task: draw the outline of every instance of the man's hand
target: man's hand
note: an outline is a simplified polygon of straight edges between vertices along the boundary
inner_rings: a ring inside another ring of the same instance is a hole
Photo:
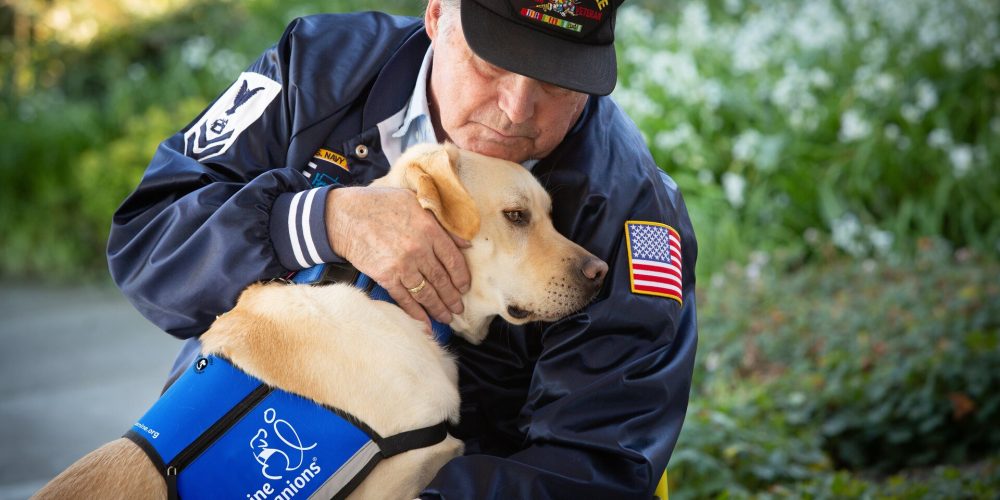
[[[427,312],[441,322],[450,323],[452,314],[460,314],[463,310],[461,294],[468,291],[471,280],[464,257],[459,250],[459,246],[469,246],[467,242],[451,235],[442,228],[432,214],[420,206],[413,192],[396,188],[347,187],[331,190],[327,198],[326,217],[329,239],[333,250],[383,287],[408,315],[429,324]]]

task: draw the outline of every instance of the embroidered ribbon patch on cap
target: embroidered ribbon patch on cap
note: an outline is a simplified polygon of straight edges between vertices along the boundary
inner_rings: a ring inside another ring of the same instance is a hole
[[[683,299],[682,284],[682,265],[680,236],[675,229],[665,224],[645,221],[626,221],[625,228],[629,262],[631,286],[633,293],[660,296],[670,298],[682,303]]]

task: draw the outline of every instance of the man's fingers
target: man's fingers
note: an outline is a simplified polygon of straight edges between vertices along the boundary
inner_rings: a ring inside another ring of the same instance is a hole
[[[435,255],[447,273],[452,286],[456,289],[459,294],[463,294],[469,291],[471,279],[464,256],[459,250],[454,241],[442,240],[436,240],[433,249]],[[454,300],[460,300],[460,297],[454,297]],[[458,237],[452,236],[452,240]]]
[[[424,274],[436,293],[437,298],[451,313],[458,314],[462,313],[463,309],[460,292],[454,285],[448,272],[436,262],[432,263],[430,271],[424,271]],[[427,305],[421,296],[415,298],[423,304]],[[429,301],[434,302],[434,297],[426,297]]]
[[[439,296],[435,288],[430,283],[419,291],[414,293],[407,291],[411,298],[420,304],[429,314],[440,322],[447,323],[451,323],[451,313],[448,308]]]
[[[431,323],[427,314],[421,306],[410,296],[409,292],[400,285],[400,286],[386,288],[390,295],[404,312],[415,319],[424,323],[428,332],[431,332]]]
[[[472,243],[456,235],[449,233],[453,241],[458,248],[463,249],[470,248]]]

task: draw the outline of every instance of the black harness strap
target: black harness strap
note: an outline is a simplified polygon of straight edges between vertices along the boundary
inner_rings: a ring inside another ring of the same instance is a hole
[[[398,434],[384,438],[377,438],[375,441],[379,448],[383,458],[389,458],[395,455],[408,451],[431,446],[441,442],[447,437],[447,427],[446,422],[442,422],[435,425],[423,428],[402,432]]]

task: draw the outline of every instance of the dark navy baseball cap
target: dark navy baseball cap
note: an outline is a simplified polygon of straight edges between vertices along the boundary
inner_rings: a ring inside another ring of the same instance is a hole
[[[597,95],[609,95],[616,85],[617,71],[614,38],[615,12],[623,0],[461,0],[461,21],[467,43],[478,56],[498,67],[542,81],[579,92]]]

